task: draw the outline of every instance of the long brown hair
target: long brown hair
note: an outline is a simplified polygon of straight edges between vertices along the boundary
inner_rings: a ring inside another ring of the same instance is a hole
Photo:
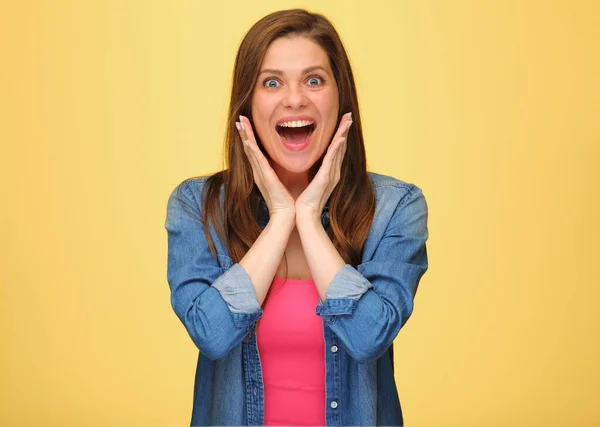
[[[361,262],[362,249],[373,219],[375,208],[375,195],[367,171],[366,158],[356,89],[350,63],[339,36],[332,24],[322,15],[298,9],[275,12],[264,17],[254,24],[242,41],[236,56],[224,147],[224,170],[208,176],[202,197],[204,230],[212,253],[217,253],[209,232],[209,219],[213,223],[218,234],[224,242],[234,263],[240,261],[261,233],[258,221],[260,193],[254,182],[251,168],[235,125],[239,115],[245,115],[252,123],[251,108],[251,99],[265,53],[272,41],[285,36],[303,36],[315,42],[327,53],[339,92],[339,123],[344,112],[352,111],[353,124],[347,137],[347,147],[341,170],[340,181],[330,196],[329,205],[330,226],[329,237],[345,262],[355,267]],[[323,160],[324,153],[309,171],[309,180],[313,179]],[[223,183],[225,187],[223,207],[219,202],[219,193]],[[257,135],[257,142],[264,154],[268,156]]]

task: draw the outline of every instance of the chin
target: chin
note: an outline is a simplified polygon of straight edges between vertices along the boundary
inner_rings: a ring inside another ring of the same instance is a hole
[[[308,162],[298,159],[298,161],[290,161],[288,160],[281,163],[277,163],[280,169],[283,169],[285,172],[295,174],[304,174],[308,172],[312,168],[315,163],[314,161]]]

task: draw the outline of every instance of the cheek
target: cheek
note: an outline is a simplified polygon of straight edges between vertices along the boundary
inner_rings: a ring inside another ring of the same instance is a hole
[[[264,101],[258,95],[252,99],[252,104],[251,109],[253,130],[255,134],[258,138],[262,140],[266,136],[266,132],[269,125],[269,114]]]
[[[263,96],[258,95],[253,98],[251,107],[253,119],[254,119],[255,127],[262,129],[268,129],[271,118],[273,114],[276,103],[271,98]]]
[[[338,113],[339,107],[337,98],[337,94],[331,93],[326,94],[317,101],[319,106],[320,111],[325,124],[324,129],[324,135],[329,138],[333,137],[336,129]]]
[[[337,95],[336,91],[332,90],[326,90],[317,93],[312,99],[312,102],[324,113],[328,113],[333,111],[337,109],[338,101]]]
[[[338,111],[336,105],[331,105],[327,112],[323,112],[324,125],[323,128],[323,135],[326,140],[326,145],[328,145],[335,134],[338,125],[337,121]]]
[[[272,114],[276,106],[278,101],[277,97],[272,94],[263,93],[259,91],[252,97],[252,110],[258,112],[256,113],[262,117],[269,118]]]

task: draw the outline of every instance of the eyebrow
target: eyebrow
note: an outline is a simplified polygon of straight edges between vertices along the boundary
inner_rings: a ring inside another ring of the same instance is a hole
[[[327,70],[323,67],[319,65],[315,65],[317,66],[312,66],[307,68],[302,71],[302,75],[306,74],[319,69],[326,73],[327,73]],[[274,69],[263,69],[259,74],[267,73],[276,75],[281,76],[285,74],[283,71]]]

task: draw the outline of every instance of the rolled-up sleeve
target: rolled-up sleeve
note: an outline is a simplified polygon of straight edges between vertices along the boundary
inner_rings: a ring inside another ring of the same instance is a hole
[[[258,301],[249,276],[242,266],[236,263],[224,272],[220,265],[216,256],[211,253],[204,231],[198,194],[193,193],[189,181],[185,181],[174,189],[169,198],[165,223],[168,240],[167,279],[171,293],[171,305],[198,349],[211,359],[216,359],[226,356],[246,335],[263,313]]]
[[[427,227],[428,209],[426,200],[420,188],[411,183],[409,191],[400,199],[375,251],[370,259],[366,260],[355,268],[347,263],[337,273],[326,291],[326,299],[317,306],[316,312],[325,319],[326,323],[339,338],[353,358],[361,363],[377,359],[385,352],[412,313],[417,288],[421,278],[428,268],[426,242],[429,236]]]

